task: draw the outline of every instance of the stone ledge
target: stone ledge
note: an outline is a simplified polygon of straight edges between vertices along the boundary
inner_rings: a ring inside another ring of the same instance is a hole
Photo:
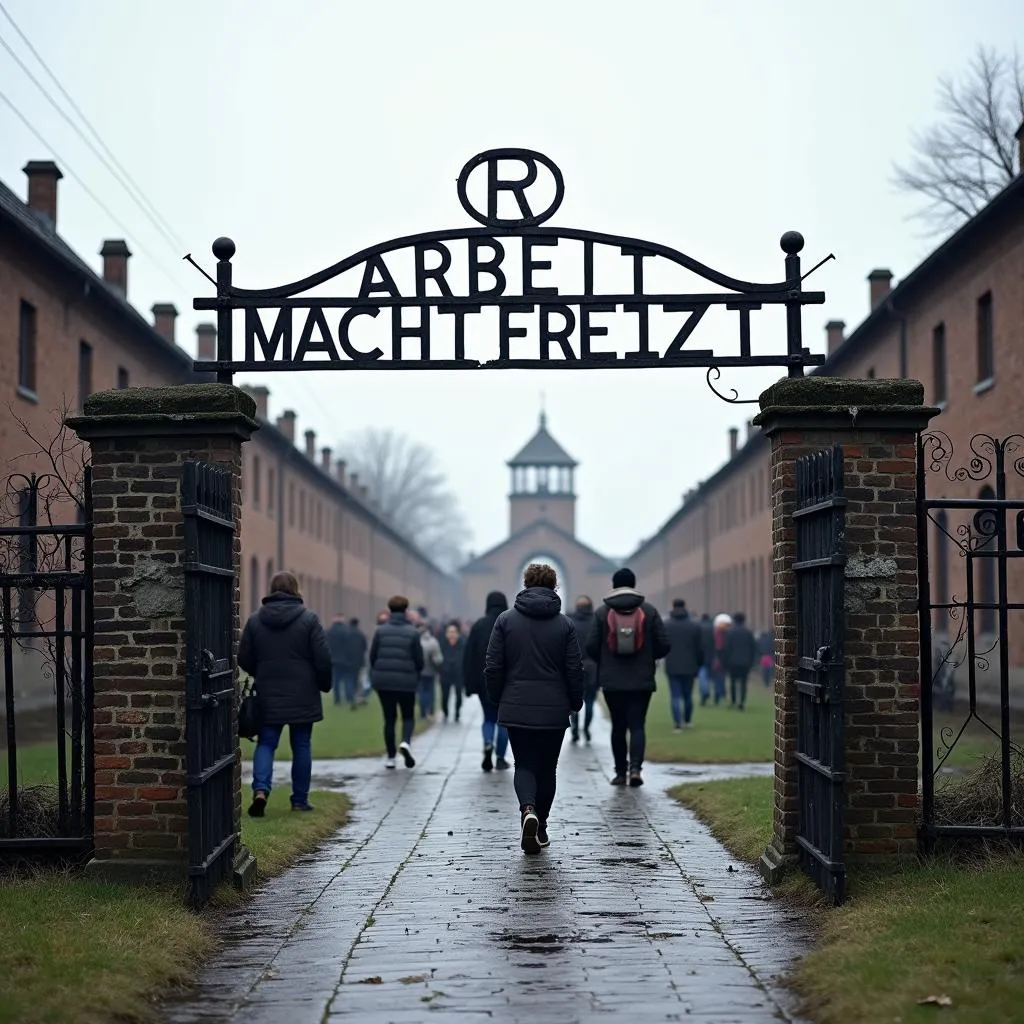
[[[109,437],[224,434],[246,439],[260,426],[256,418],[256,404],[250,395],[232,385],[201,383],[165,387],[115,389],[95,393],[86,400],[83,415],[66,418],[65,424],[86,440]]]
[[[769,885],[777,885],[783,878],[797,863],[796,857],[782,855],[770,844],[760,858],[757,866],[762,876]]]
[[[182,884],[188,881],[187,863],[182,860],[168,860],[135,858],[113,859],[92,858],[85,866],[84,873],[90,880],[113,884],[160,884],[167,883]]]
[[[244,890],[249,888],[255,882],[258,864],[256,858],[244,844],[239,843],[233,862],[232,873],[233,884],[236,888]]]
[[[909,379],[856,379],[810,376],[795,378],[783,378],[767,388],[760,396],[760,410],[779,407],[794,408],[865,408],[924,407],[924,388],[921,382]]]

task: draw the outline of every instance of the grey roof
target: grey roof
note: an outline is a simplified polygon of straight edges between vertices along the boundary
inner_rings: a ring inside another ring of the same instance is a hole
[[[558,444],[547,430],[546,415],[541,412],[539,428],[536,433],[526,445],[506,464],[511,467],[530,466],[575,467],[579,464]]]
[[[184,375],[195,380],[205,379],[208,375],[194,374],[192,357],[185,351],[163,337],[128,301],[119,291],[110,287],[56,232],[45,219],[36,214],[6,185],[0,180],[0,221],[9,222],[30,244],[34,244],[69,271],[83,278],[90,287],[89,295],[108,306],[112,312],[125,318],[126,326],[136,331],[140,341],[148,346],[156,353],[177,363]]]

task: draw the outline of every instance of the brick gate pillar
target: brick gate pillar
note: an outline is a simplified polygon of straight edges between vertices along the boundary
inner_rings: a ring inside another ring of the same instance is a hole
[[[761,860],[762,872],[772,881],[795,859],[798,801],[795,752],[797,731],[795,553],[796,459],[836,443],[843,447],[846,507],[845,752],[845,853],[849,860],[890,859],[916,853],[919,818],[919,697],[920,693],[916,508],[916,456],[918,435],[939,410],[923,405],[923,384],[912,380],[853,380],[810,376],[780,380],[761,395],[757,423],[771,439],[771,461],[774,635],[776,648],[774,817],[773,840]]]
[[[90,445],[93,476],[94,542],[94,713],[95,855],[90,867],[106,876],[121,878],[160,875],[184,879],[187,848],[185,697],[184,535],[181,502],[182,462],[195,457],[232,470],[235,529],[234,641],[239,629],[238,571],[240,566],[241,446],[256,428],[254,399],[231,385],[200,384],[159,388],[137,388],[99,392],[86,399],[84,415],[68,419],[68,425]],[[241,834],[241,756],[237,750],[235,777],[235,828]],[[238,842],[237,872],[248,872],[252,859]]]

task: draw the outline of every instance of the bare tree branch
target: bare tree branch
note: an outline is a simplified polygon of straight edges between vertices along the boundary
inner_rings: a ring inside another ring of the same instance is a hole
[[[465,559],[465,551],[471,532],[432,450],[392,430],[369,427],[356,433],[340,446],[352,471],[357,473],[381,510],[391,521],[394,526],[443,569],[453,572]]]
[[[927,222],[934,233],[949,232],[976,214],[1019,173],[1019,148],[1015,133],[1024,120],[1024,68],[1016,49],[1010,58],[980,46],[961,82],[945,77],[938,82],[938,104],[941,120],[922,134],[915,133],[912,138],[913,157],[908,165],[894,165],[894,183],[900,190],[922,195],[928,202],[914,214]]]

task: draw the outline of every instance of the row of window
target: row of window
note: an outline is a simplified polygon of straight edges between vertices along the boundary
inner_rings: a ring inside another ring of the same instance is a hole
[[[19,311],[18,375],[17,382],[20,389],[33,395],[37,393],[37,309],[30,303],[22,299]],[[94,391],[93,346],[85,340],[79,342],[78,375],[78,408],[82,407],[86,399]],[[117,367],[116,388],[123,389],[130,387],[130,373],[125,367]]]
[[[995,376],[995,359],[994,326],[992,294],[990,290],[979,298],[976,305],[975,388],[980,389],[991,383]],[[946,327],[944,321],[933,328],[932,343],[933,400],[938,406],[948,401],[948,373]]]

